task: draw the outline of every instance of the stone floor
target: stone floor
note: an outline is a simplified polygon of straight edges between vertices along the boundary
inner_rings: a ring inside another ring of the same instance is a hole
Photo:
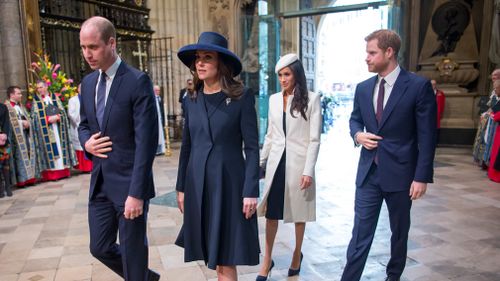
[[[500,281],[500,185],[487,180],[486,174],[472,163],[469,149],[439,148],[436,155],[435,183],[430,186],[424,198],[414,202],[407,265],[402,280],[425,281]],[[64,281],[78,280],[111,281],[121,279],[90,256],[88,249],[87,202],[89,175],[81,174],[68,179],[16,190],[13,197],[0,199],[0,281],[36,281],[49,280]],[[293,224],[280,224],[274,255],[276,265],[269,280],[339,280],[345,260],[345,252],[349,241],[353,218],[354,178],[359,149],[353,147],[348,135],[346,126],[339,126],[323,137],[317,168],[318,189],[317,196],[318,221],[307,225],[303,252],[305,256],[300,277],[286,278],[294,243]],[[181,213],[173,205],[178,149],[174,149],[171,157],[158,156],[154,168],[158,198],[152,202],[149,214],[150,267],[163,274],[161,280],[180,281],[215,280],[216,274],[198,262],[184,263],[182,250],[173,244],[182,220]],[[362,280],[384,280],[385,265],[389,257],[389,237],[390,233],[387,211],[384,207],[381,214],[376,236]],[[259,267],[239,267],[240,280],[254,280]],[[261,245],[264,240],[264,220],[259,220]]]

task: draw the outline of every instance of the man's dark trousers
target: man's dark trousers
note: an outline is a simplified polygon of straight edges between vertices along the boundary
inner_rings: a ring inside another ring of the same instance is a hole
[[[133,220],[124,218],[124,206],[114,204],[106,195],[105,191],[100,188],[94,197],[89,202],[89,208],[90,248],[91,254],[112,270],[126,280],[148,280],[149,276],[148,261],[148,246],[146,232],[147,224],[148,200],[144,200],[143,214]],[[119,231],[119,244],[116,243],[118,229]]]
[[[379,181],[379,175],[377,171],[377,166],[374,162],[367,176],[362,185],[356,188],[355,201],[355,218],[352,236],[347,252],[347,262],[342,277],[341,281],[353,281],[360,280],[369,252],[374,236],[382,203],[385,199],[389,213],[390,227],[392,232],[391,241],[391,258],[387,266],[387,276],[400,277],[404,269],[406,261],[408,234],[410,227],[410,211],[412,202],[407,189],[403,191],[395,192],[385,192],[380,188]]]

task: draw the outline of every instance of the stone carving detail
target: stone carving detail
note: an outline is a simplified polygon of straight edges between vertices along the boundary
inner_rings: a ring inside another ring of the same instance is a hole
[[[476,80],[479,74],[477,67],[479,56],[476,36],[474,30],[474,22],[471,16],[471,12],[472,2],[461,0],[450,1],[448,0],[435,0],[433,16],[429,24],[420,54],[419,62],[420,70],[418,73],[430,79],[436,80],[441,87],[457,93],[468,93],[466,86]]]
[[[431,56],[443,55],[445,56],[449,53],[454,51],[457,44],[469,23],[470,19],[470,15],[467,6],[460,2],[447,2],[437,8],[432,17],[432,27],[434,31],[438,36],[438,39],[441,43],[437,50]]]
[[[452,76],[452,72],[459,67],[459,64],[452,60],[452,59],[444,57],[440,62],[436,63],[436,66],[440,73],[440,76]]]
[[[495,0],[495,10],[492,27],[492,32],[490,48],[489,52],[489,56],[490,60],[498,66],[499,64],[500,66],[500,0]]]
[[[230,18],[230,13],[229,9],[230,7],[229,0],[210,0],[208,5],[209,7],[209,15],[212,20],[212,30],[216,31],[227,37],[225,38],[229,37],[229,28],[228,21]]]
[[[240,7],[240,8],[244,8],[245,6],[253,4],[253,2],[256,0],[241,0]]]
[[[250,73],[257,73],[259,70],[259,26],[258,11],[257,6],[254,10],[253,20],[251,29],[251,33],[249,38],[247,42],[247,46],[244,50],[242,61],[243,65],[243,71]]]

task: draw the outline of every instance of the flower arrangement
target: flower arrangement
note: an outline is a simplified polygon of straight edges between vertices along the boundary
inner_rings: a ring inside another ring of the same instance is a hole
[[[37,81],[41,80],[45,81],[49,92],[54,94],[59,97],[66,109],[69,101],[68,100],[72,97],[77,94],[77,87],[72,85],[74,80],[66,77],[66,73],[60,70],[60,64],[52,64],[49,59],[50,56],[40,51],[33,54],[37,57],[37,61],[32,63],[30,70],[35,76]],[[36,81],[29,84],[29,92],[27,98],[27,108],[31,109],[31,105],[33,98],[33,96],[36,92]]]

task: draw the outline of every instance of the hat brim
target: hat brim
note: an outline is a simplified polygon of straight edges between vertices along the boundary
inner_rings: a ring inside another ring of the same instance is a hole
[[[233,72],[233,76],[239,75],[242,69],[242,65],[240,59],[233,53],[227,49],[213,45],[205,44],[191,44],[183,47],[178,51],[177,55],[180,60],[188,67],[192,66],[195,59],[195,55],[196,51],[200,50],[209,51],[214,51],[218,53],[222,56],[223,60],[227,62],[231,68]]]

